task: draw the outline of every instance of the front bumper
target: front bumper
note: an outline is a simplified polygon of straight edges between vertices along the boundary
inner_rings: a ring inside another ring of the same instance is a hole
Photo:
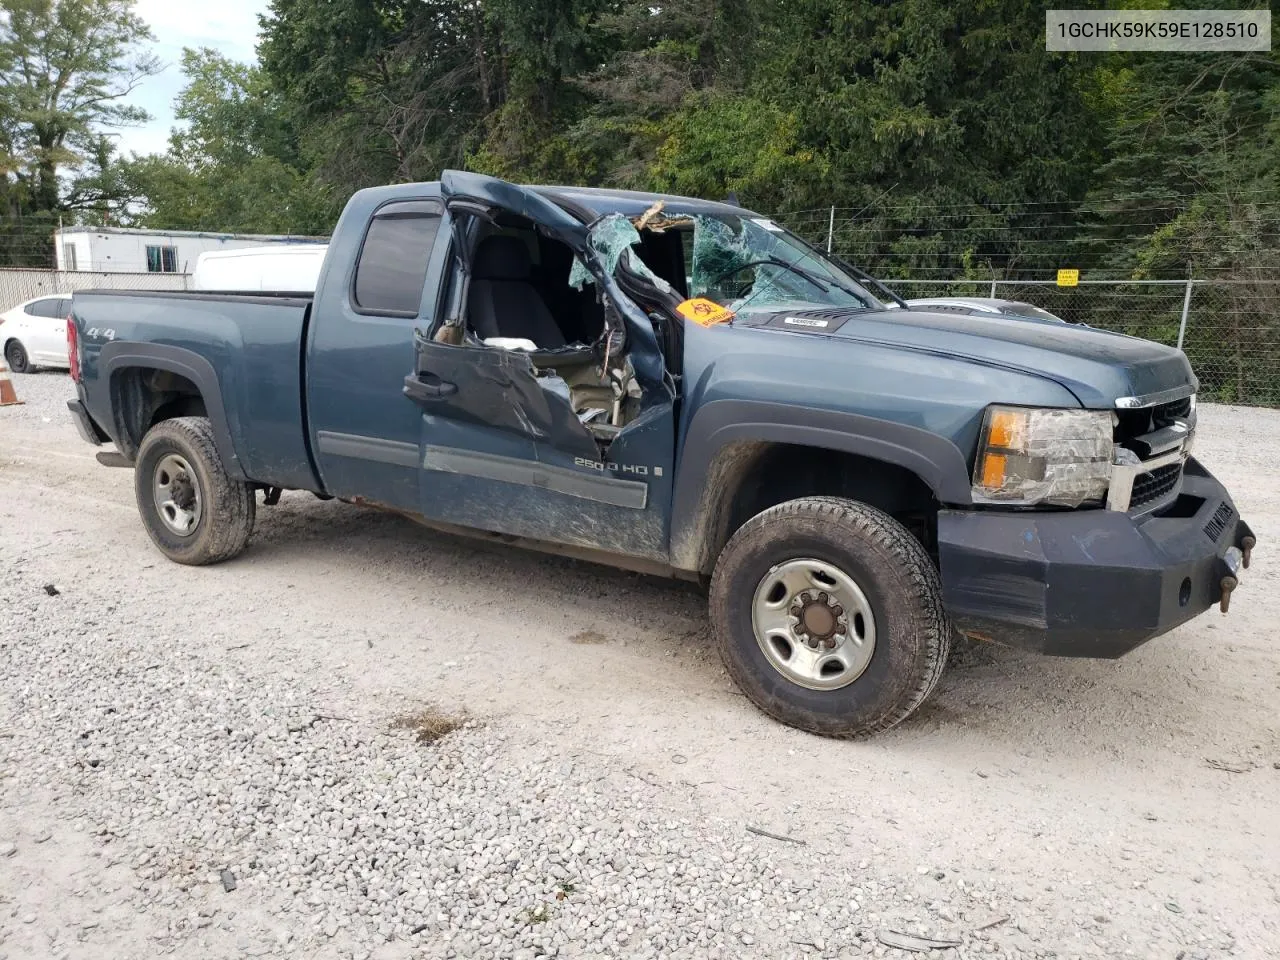
[[[1124,512],[1101,510],[1046,512],[940,511],[938,523],[939,559],[945,606],[955,626],[967,636],[1061,656],[1115,658],[1189,620],[1221,601],[1223,577],[1237,575],[1230,562],[1253,533],[1240,517],[1225,488],[1193,458],[1189,458],[1179,498],[1161,514],[1138,519]]]

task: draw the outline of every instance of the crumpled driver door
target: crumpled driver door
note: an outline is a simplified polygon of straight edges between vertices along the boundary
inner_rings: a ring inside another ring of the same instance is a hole
[[[478,220],[492,221],[503,211],[520,214],[563,241],[585,242],[585,228],[554,205],[525,188],[482,175],[445,170],[440,187],[449,214],[460,287],[454,315],[446,318],[458,332],[458,338],[435,339],[420,330],[415,338],[415,372],[405,380],[404,393],[433,418],[471,427],[469,440],[479,443],[484,433],[504,433],[508,438],[548,445],[573,456],[594,457],[600,453],[597,444],[573,411],[566,384],[556,376],[540,375],[526,352],[460,341],[470,274],[470,253],[474,244],[470,230]]]
[[[457,345],[436,342],[419,332],[415,337],[416,371],[405,380],[404,393],[434,418],[449,418],[483,432],[494,431],[552,446],[570,455],[594,457],[599,453],[596,443],[571,408],[567,385],[561,393],[555,388],[565,382],[550,376],[539,377],[527,352],[473,344]],[[478,443],[482,435],[477,433],[471,438]]]
[[[451,336],[440,339],[439,330],[419,331],[415,338],[415,371],[405,381],[404,394],[422,409],[420,507],[425,516],[468,527],[654,559],[666,557],[665,516],[669,505],[674,428],[672,405],[666,394],[612,439],[609,449],[618,455],[607,460],[600,441],[575,413],[566,382],[528,354]],[[538,230],[563,243],[586,262],[599,282],[613,284],[588,246],[588,226],[532,190],[480,175],[446,171],[440,183],[459,252],[474,246],[468,225],[509,212],[528,218]],[[446,320],[460,332],[465,316],[470,265],[463,254],[456,265],[461,285]],[[605,291],[615,308],[638,312],[637,322],[648,326],[647,318],[614,287]],[[646,348],[661,361],[652,331]]]

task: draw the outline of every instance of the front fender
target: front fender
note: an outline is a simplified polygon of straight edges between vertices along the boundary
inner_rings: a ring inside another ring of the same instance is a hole
[[[746,400],[718,400],[703,405],[693,417],[683,442],[673,498],[671,528],[671,562],[679,570],[707,570],[713,558],[708,556],[728,515],[723,481],[741,465],[741,458],[770,443],[784,443],[850,453],[902,467],[920,477],[941,504],[971,505],[970,477],[965,455],[952,441],[921,428],[846,412]]]

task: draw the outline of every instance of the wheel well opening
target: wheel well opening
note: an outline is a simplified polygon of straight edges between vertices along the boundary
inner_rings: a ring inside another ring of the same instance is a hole
[[[712,564],[733,533],[758,513],[785,502],[807,496],[839,496],[869,504],[900,520],[921,542],[931,554],[935,554],[938,502],[931,488],[915,473],[899,465],[846,452],[800,445],[770,443],[754,444],[737,459],[740,466],[722,487],[721,509],[717,511],[719,521],[707,543],[706,564]]]
[[[198,387],[190,379],[169,371],[150,368],[133,367],[117,371],[112,376],[112,406],[116,420],[123,454],[130,459],[134,459],[144,436],[151,427],[164,420],[187,416],[208,416],[205,401]]]

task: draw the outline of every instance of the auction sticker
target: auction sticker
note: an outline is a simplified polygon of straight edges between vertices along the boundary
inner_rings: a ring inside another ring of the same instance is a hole
[[[679,314],[686,319],[703,327],[707,327],[728,322],[734,318],[735,314],[726,308],[704,298],[692,298],[684,301],[676,307]]]

